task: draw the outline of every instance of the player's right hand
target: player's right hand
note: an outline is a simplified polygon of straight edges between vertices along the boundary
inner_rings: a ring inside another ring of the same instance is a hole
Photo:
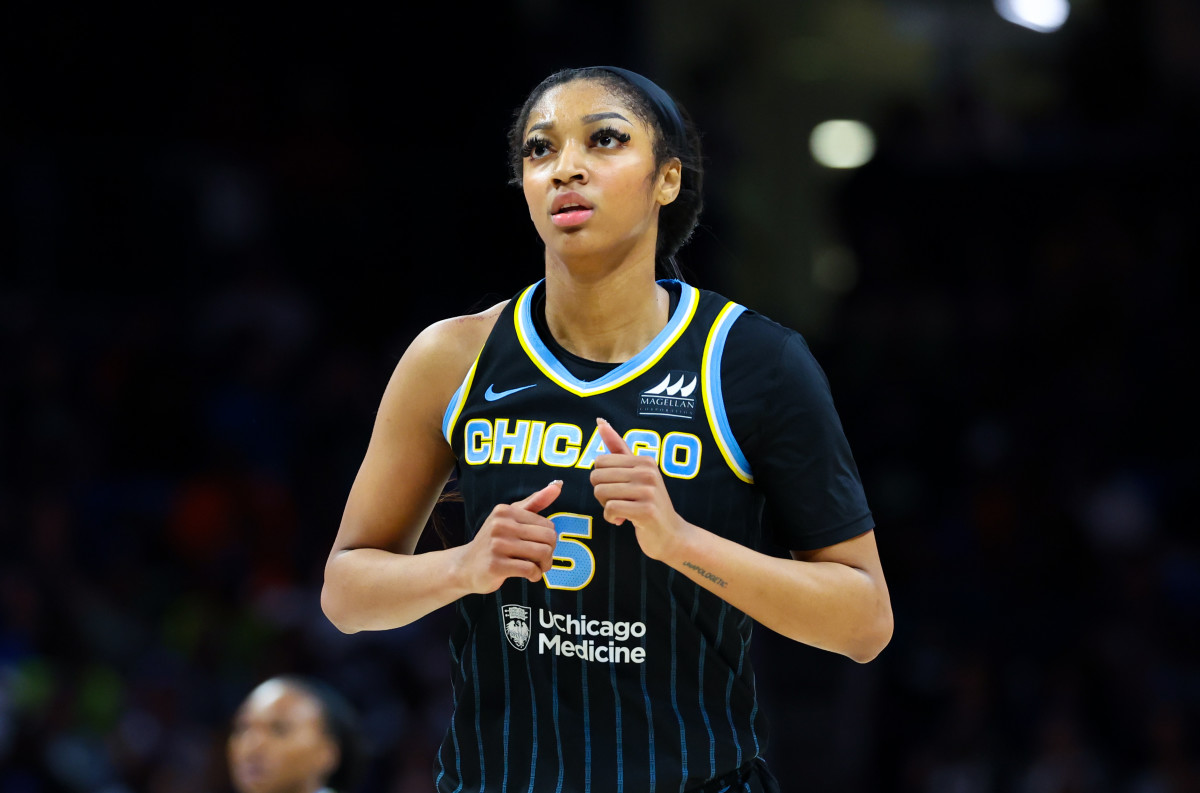
[[[501,504],[494,507],[474,538],[467,544],[464,565],[469,588],[473,592],[484,594],[495,592],[507,578],[521,577],[535,583],[550,569],[557,540],[557,533],[552,522],[538,513],[555,501],[561,492],[562,480],[556,480],[522,500],[511,504]]]

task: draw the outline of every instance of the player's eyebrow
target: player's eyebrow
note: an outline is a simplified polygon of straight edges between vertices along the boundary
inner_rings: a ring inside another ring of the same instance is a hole
[[[614,111],[606,111],[583,116],[581,120],[584,124],[588,124],[607,119],[615,118],[630,123],[629,119]],[[532,133],[541,130],[553,128],[554,124],[553,121],[548,120],[533,124],[529,129],[528,133]]]
[[[582,119],[583,123],[588,124],[598,121],[613,118],[620,119],[628,123],[633,123],[617,112],[609,111],[585,115]]]

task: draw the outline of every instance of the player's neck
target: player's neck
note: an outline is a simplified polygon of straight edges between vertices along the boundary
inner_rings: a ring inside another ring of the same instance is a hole
[[[630,359],[648,345],[669,320],[670,297],[664,288],[655,283],[653,269],[644,267],[616,269],[591,278],[573,276],[563,268],[547,267],[545,311],[547,326],[557,343],[571,353],[584,359],[602,362],[622,362]]]

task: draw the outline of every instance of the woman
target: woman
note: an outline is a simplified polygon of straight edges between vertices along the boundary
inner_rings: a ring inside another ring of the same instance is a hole
[[[775,784],[761,757],[764,735],[748,653],[753,620],[802,642],[866,662],[890,640],[892,617],[869,510],[824,377],[799,335],[677,277],[673,256],[695,227],[702,202],[699,139],[684,110],[648,78],[613,66],[556,72],[536,87],[518,113],[510,138],[514,172],[545,248],[545,278],[483,313],[437,322],[418,335],[394,370],[327,565],[322,601],[326,615],[344,632],[391,629],[455,602],[458,616],[451,640],[455,711],[433,769],[441,791],[773,790]],[[452,472],[464,501],[469,541],[440,551],[414,553],[418,538]],[[764,505],[777,542],[794,550],[789,560],[759,551]]]
[[[262,682],[246,697],[235,714],[227,748],[228,761],[233,788],[240,793],[327,793],[352,790],[364,758],[356,713],[344,698],[322,682],[301,676],[277,676]]]

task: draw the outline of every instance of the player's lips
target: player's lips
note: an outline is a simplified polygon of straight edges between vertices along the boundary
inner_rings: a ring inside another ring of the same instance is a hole
[[[556,195],[551,206],[551,220],[556,226],[567,227],[579,225],[591,217],[595,208],[578,193],[568,192]]]
[[[264,780],[268,775],[268,770],[264,762],[251,760],[238,763],[234,766],[233,774],[245,787],[253,787]]]

